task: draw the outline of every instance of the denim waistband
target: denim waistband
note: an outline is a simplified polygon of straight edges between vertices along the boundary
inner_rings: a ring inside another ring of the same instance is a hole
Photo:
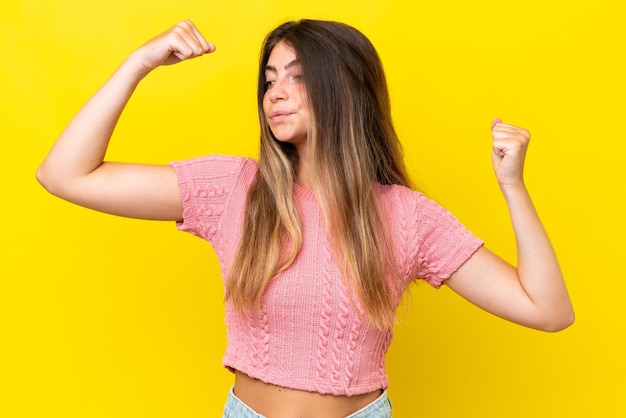
[[[372,402],[363,408],[345,418],[392,418],[392,412],[391,403],[388,397],[386,390],[383,390],[382,394]],[[223,414],[223,418],[267,418],[257,413],[238,398],[234,393],[234,390],[231,386]]]

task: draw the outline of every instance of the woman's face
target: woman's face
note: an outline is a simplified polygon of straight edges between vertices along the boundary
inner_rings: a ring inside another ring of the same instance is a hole
[[[285,41],[279,41],[271,51],[265,70],[266,89],[263,101],[263,108],[266,120],[275,138],[280,141],[291,143],[299,150],[306,142],[311,120],[302,71],[294,50]]]

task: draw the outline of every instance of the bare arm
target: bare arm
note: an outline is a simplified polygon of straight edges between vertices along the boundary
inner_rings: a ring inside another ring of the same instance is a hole
[[[530,135],[526,130],[496,120],[492,126],[493,138],[493,164],[499,184],[508,207],[516,239],[518,260],[517,268],[512,266],[485,248],[481,248],[455,273],[445,282],[449,287],[474,304],[494,314],[514,322],[530,327],[546,331],[557,331],[565,328],[572,324],[574,319],[574,312],[554,250],[532,202],[523,180],[523,166]]]
[[[114,129],[124,108],[141,79],[158,66],[172,64],[213,52],[215,47],[206,41],[191,22],[184,21],[149,41],[130,55],[110,78],[83,107],[66,127],[37,171],[37,179],[49,192],[74,203],[100,211],[124,216],[148,219],[178,220],[183,217],[176,176],[172,168],[167,166],[104,162],[105,154]]]

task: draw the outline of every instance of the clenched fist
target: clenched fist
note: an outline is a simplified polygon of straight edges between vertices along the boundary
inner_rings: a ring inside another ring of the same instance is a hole
[[[492,135],[493,139],[492,158],[493,165],[498,182],[501,188],[507,188],[513,186],[523,186],[523,171],[525,158],[530,138],[530,133],[525,129],[504,123],[497,118],[492,121]]]
[[[141,67],[140,71],[145,74],[157,67],[163,65],[170,65],[215,51],[215,45],[207,41],[191,21],[185,20],[150,40],[134,52],[132,56]]]

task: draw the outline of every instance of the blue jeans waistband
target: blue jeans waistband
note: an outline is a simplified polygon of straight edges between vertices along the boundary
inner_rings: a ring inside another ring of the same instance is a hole
[[[345,418],[392,418],[392,412],[391,403],[388,397],[386,390],[383,390],[382,394],[372,402],[363,408]],[[231,386],[223,414],[223,418],[267,418],[256,412],[237,397],[234,393],[234,390]]]

